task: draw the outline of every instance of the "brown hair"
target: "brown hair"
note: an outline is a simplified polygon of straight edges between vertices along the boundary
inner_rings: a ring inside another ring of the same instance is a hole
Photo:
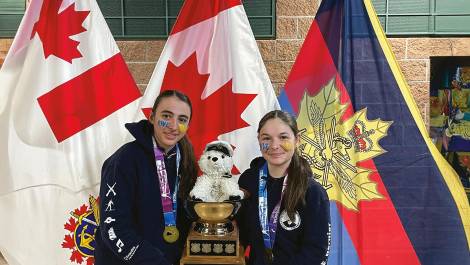
[[[283,202],[289,218],[294,219],[295,210],[300,204],[305,205],[305,196],[308,186],[308,179],[312,174],[311,168],[306,160],[300,156],[297,149],[295,150],[287,171],[288,175],[287,186],[283,196]],[[277,118],[284,122],[287,126],[288,125],[296,137],[299,132],[296,121],[289,113],[279,110],[275,110],[268,113],[260,120],[257,133],[259,133],[262,128],[268,120]]]
[[[190,191],[194,185],[196,180],[197,174],[197,166],[193,148],[191,142],[186,134],[178,143],[181,150],[182,156],[179,173],[180,179],[178,197],[184,199],[188,196]],[[190,100],[188,96],[179,91],[175,90],[165,90],[159,94],[159,95],[156,99],[152,108],[152,112],[151,117],[153,117],[156,109],[160,103],[162,99],[171,97],[175,97],[184,102],[190,107],[190,120],[192,116],[192,105]]]

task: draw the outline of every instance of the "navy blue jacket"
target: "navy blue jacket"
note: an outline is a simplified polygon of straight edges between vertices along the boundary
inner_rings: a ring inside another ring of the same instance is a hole
[[[137,264],[142,265],[148,264],[157,265],[178,264],[190,224],[190,220],[185,213],[181,200],[178,198],[177,221],[177,226],[180,232],[179,240],[171,245],[163,240],[164,223],[158,177],[157,175],[152,143],[153,127],[146,119],[136,123],[128,123],[126,127],[136,140],[124,145],[105,161],[102,168],[102,175],[100,191],[100,223],[96,234],[95,259],[95,265]],[[176,150],[171,150],[165,157],[165,161],[170,189],[173,193],[176,176]]]
[[[321,265],[326,264],[329,249],[330,239],[330,225],[329,200],[326,192],[321,185],[312,179],[309,179],[305,200],[306,204],[297,206],[297,211],[300,216],[300,226],[292,230],[287,230],[283,228],[279,219],[275,241],[273,249],[274,259],[272,264]],[[241,209],[237,218],[240,228],[240,237],[243,244],[251,246],[250,256],[248,264],[253,264],[260,265],[269,264],[265,258],[265,250],[259,216],[258,196],[259,178],[259,171],[265,163],[264,158],[256,158],[251,163],[250,168],[245,171],[240,177],[239,182],[240,187],[248,191],[251,195],[245,202]],[[268,180],[268,203],[269,213],[274,208],[273,201],[279,202],[281,186],[275,183],[270,184]],[[278,195],[277,201],[269,198],[270,188],[269,184],[276,188],[272,192]],[[283,211],[283,203],[281,203],[280,213]]]

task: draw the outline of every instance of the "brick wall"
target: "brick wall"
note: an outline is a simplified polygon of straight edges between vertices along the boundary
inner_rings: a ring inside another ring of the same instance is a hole
[[[10,39],[0,39],[0,67],[1,67],[3,63],[9,48],[11,45],[12,40]]]
[[[136,83],[139,87],[143,93],[151,76],[155,67],[157,61],[160,55],[165,44],[165,40],[158,40],[156,41],[117,41],[118,46],[124,58],[128,65],[128,67],[133,76]]]
[[[277,94],[280,88],[284,85],[288,74],[293,64],[317,10],[319,5],[319,0],[300,0],[295,1],[285,0],[278,0],[276,8],[277,15],[276,26],[276,30],[277,40],[272,40],[258,41],[258,45],[266,66],[267,70]]]
[[[429,100],[430,78],[430,57],[437,56],[470,56],[470,38],[390,38],[389,40],[395,55],[416,102],[426,123],[429,124]]]
[[[277,0],[277,19],[276,24],[277,38],[273,40],[257,40],[258,45],[274,88],[277,93],[284,83],[305,37],[319,5],[320,0]],[[430,56],[470,56],[470,38],[389,38],[394,52],[423,116],[428,124],[429,104]],[[117,41],[118,45],[139,88],[144,91],[165,43],[164,39],[154,41]],[[0,67],[11,44],[11,39],[0,39]]]
[[[258,40],[257,42],[276,93],[283,85],[292,66],[316,12],[319,4],[319,0],[278,0],[276,8],[277,14],[276,28],[277,36],[276,40]],[[430,56],[470,56],[470,38],[389,38],[392,48],[424,118],[427,124],[429,119],[429,98]],[[164,39],[154,41],[117,41],[118,45],[139,88],[144,91],[165,43]],[[0,66],[11,44],[11,39],[0,39]]]

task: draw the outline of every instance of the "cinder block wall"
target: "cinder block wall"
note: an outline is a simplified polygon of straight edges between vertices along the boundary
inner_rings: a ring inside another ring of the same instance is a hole
[[[276,93],[284,84],[316,12],[319,5],[320,0],[277,0],[277,13],[276,28],[277,38],[273,40],[258,40],[257,42]],[[427,125],[429,121],[430,56],[470,56],[470,37],[464,38],[425,38],[389,38],[392,48],[419,107]],[[165,44],[164,40],[147,41],[117,41],[119,47],[135,80],[142,92],[144,91],[150,78],[157,61]],[[0,39],[0,67],[3,62],[8,50],[11,45],[12,39]]]
[[[470,37],[464,38],[389,38],[392,48],[407,81],[411,91],[420,109],[422,115],[425,120],[426,124],[429,124],[429,101],[430,79],[430,58],[436,56],[470,56]]]
[[[10,46],[11,46],[12,40],[13,39],[0,39],[0,67],[1,67],[3,63],[8,51]]]

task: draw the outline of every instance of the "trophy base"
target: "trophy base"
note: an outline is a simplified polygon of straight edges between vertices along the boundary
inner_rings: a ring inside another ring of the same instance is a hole
[[[238,229],[233,220],[230,227],[232,231],[225,234],[220,234],[216,235],[204,233],[204,230],[198,229],[198,223],[193,223],[192,228],[189,233],[180,263],[180,265],[199,264],[239,264],[244,265],[245,263],[243,247],[239,243],[238,234]]]

